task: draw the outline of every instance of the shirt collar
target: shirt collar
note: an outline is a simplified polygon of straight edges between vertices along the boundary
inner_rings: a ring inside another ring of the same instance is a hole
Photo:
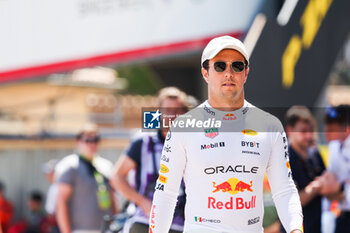
[[[231,121],[240,119],[244,117],[245,115],[249,110],[249,102],[245,100],[244,99],[244,103],[242,107],[236,110],[232,111],[224,111],[213,108],[209,103],[207,99],[203,104],[203,109],[210,117],[210,115],[214,118],[219,119],[225,121]]]

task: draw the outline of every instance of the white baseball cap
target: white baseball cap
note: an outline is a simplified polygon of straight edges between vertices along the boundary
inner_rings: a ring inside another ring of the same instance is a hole
[[[211,40],[207,45],[203,51],[201,59],[201,64],[202,66],[204,61],[209,60],[216,56],[218,53],[224,49],[232,49],[236,50],[241,53],[248,63],[249,65],[249,57],[245,47],[243,43],[239,40],[233,37],[225,35],[226,36],[217,37]]]

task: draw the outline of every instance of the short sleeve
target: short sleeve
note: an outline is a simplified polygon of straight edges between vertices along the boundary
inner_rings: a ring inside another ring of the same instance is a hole
[[[59,183],[63,183],[68,184],[72,186],[74,185],[74,179],[76,171],[74,167],[69,167],[63,171],[57,178],[57,182]]]
[[[141,154],[141,148],[143,140],[142,138],[137,138],[139,139],[134,140],[127,149],[125,153],[125,154],[133,160],[137,165],[138,166],[140,166],[141,160],[140,156]]]

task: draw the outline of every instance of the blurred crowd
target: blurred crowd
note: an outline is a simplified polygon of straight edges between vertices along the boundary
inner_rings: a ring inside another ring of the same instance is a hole
[[[127,219],[124,225],[124,232],[139,233],[148,232],[148,219],[159,169],[159,161],[168,159],[161,155],[167,130],[163,129],[153,134],[145,133],[133,140],[130,145],[119,158],[115,165],[98,154],[99,143],[101,138],[97,126],[93,124],[88,124],[83,127],[76,137],[76,150],[59,161],[51,160],[43,165],[43,171],[50,186],[45,195],[35,190],[28,195],[27,206],[30,214],[23,219],[14,220],[14,206],[6,197],[4,184],[0,183],[0,215],[1,233],[71,233],[88,233],[101,232],[103,228],[111,232],[117,232],[122,230],[106,228],[106,222],[111,223],[106,216],[116,216],[126,212]],[[311,111],[306,106],[293,106],[286,112],[285,121],[285,128],[289,142],[288,151],[289,161],[293,179],[298,189],[304,216],[304,233],[312,232],[335,233],[347,232],[350,227],[350,124],[350,105],[328,106],[324,114],[324,123],[322,127],[317,126]],[[196,105],[195,101],[190,101],[185,93],[174,87],[161,89],[158,98],[158,104],[173,120],[177,115],[185,113],[191,106]],[[184,204],[186,200],[185,190],[182,186],[174,219],[170,232],[182,232],[184,219]],[[319,128],[324,128],[324,133],[328,146],[328,156],[321,155],[317,136]],[[270,230],[266,227],[266,232],[284,232],[283,228],[279,225],[278,229]],[[127,200],[121,203],[117,196],[121,195]]]

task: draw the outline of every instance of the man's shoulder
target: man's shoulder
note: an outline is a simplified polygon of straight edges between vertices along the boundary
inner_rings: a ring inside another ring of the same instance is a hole
[[[272,132],[281,132],[283,131],[283,127],[281,121],[274,115],[268,112],[249,103],[248,102],[248,106],[247,117],[249,120],[258,124],[259,131]]]
[[[288,145],[288,150],[289,158],[291,161],[295,161],[298,157],[301,157],[293,148],[291,144]]]
[[[71,154],[61,159],[57,164],[55,168],[55,177],[58,177],[64,173],[69,170],[76,169],[78,168],[79,163],[79,159],[78,155],[74,154]]]
[[[132,139],[130,143],[130,146],[140,146],[144,140],[146,136],[144,135],[140,135],[137,137]]]
[[[96,156],[94,159],[94,164],[98,170],[99,171],[105,175],[106,177],[110,177],[113,167],[113,163],[109,160],[100,156]]]
[[[247,106],[249,109],[249,113],[251,114],[255,114],[257,116],[262,117],[267,120],[268,120],[273,123],[278,123],[280,122],[278,118],[274,115],[269,112],[258,107],[250,103],[249,102]]]
[[[148,132],[146,133],[141,134],[143,135],[139,135],[131,140],[130,144],[126,152],[128,155],[128,151],[129,153],[132,151],[140,151],[143,144],[143,143],[147,143],[152,139],[153,142],[155,142],[159,141],[157,133],[152,132]]]
[[[77,167],[79,161],[79,157],[78,155],[73,153],[73,154],[68,155],[63,158],[57,163],[56,168],[65,167]]]
[[[348,135],[346,139],[344,141],[342,148],[343,152],[347,155],[350,155],[350,135]]]
[[[341,148],[341,146],[342,144],[340,140],[333,140],[329,142],[328,146],[328,150],[330,155],[334,156],[338,155]]]
[[[100,156],[96,156],[94,160],[99,166],[113,166],[112,162],[109,160],[105,158]]]
[[[206,105],[206,101],[205,101],[194,108],[183,114],[178,117],[179,118],[197,118],[201,115],[206,111],[210,114],[214,114],[216,113],[210,112],[207,111],[211,111]],[[214,116],[216,115],[212,115]]]

